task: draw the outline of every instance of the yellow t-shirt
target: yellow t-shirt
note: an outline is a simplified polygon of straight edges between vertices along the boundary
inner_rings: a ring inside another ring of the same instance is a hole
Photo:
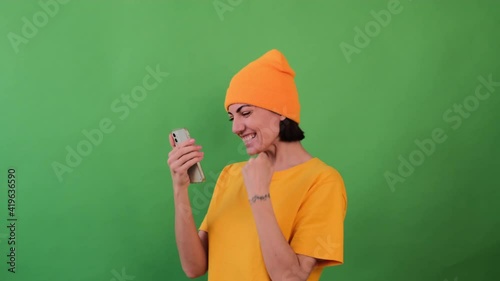
[[[347,207],[347,199],[343,179],[337,171],[317,158],[312,159],[286,170],[274,172],[270,187],[270,196],[274,212],[282,233],[295,253],[326,260],[313,270],[308,281],[318,281],[324,267],[343,263],[344,220]],[[260,247],[258,234],[248,198],[241,170],[247,162],[240,162],[226,166],[220,174],[206,215],[199,229],[207,232],[209,241],[208,280],[223,281],[270,280],[265,265]]]

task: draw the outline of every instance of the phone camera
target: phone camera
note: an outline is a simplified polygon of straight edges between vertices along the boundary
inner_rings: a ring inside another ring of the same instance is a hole
[[[175,133],[173,133],[173,137],[176,137]]]
[[[176,143],[177,142],[178,142],[176,138],[174,139]]]

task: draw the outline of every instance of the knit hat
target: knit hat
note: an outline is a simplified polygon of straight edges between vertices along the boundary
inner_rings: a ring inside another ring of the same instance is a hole
[[[300,122],[300,107],[297,88],[294,81],[295,73],[288,63],[285,57],[280,51],[274,49],[269,51],[256,60],[248,64],[233,77],[227,90],[224,106],[226,111],[231,104],[240,103],[249,104],[269,110],[284,116],[298,123]]]

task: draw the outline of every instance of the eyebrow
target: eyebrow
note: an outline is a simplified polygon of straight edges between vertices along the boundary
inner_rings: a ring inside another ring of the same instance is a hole
[[[245,104],[245,105],[240,106],[236,111],[236,113],[239,113],[243,107],[248,107],[252,105]],[[232,113],[230,112],[227,113],[232,115]]]

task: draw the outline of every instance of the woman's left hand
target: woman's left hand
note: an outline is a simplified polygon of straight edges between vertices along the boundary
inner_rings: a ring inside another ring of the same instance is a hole
[[[273,166],[274,156],[268,152],[262,152],[255,158],[250,158],[246,165],[243,167],[242,171],[247,192],[249,199],[255,196],[263,196],[269,193],[269,188],[271,181],[273,173]]]

